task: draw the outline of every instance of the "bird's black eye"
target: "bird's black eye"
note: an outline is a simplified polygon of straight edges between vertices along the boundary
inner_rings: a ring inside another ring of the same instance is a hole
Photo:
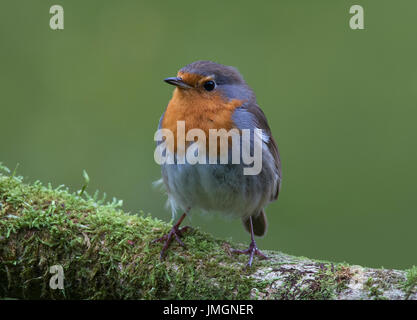
[[[216,85],[214,81],[210,80],[208,81],[206,81],[203,86],[204,86],[204,87],[206,91],[210,91],[214,90],[214,89]]]

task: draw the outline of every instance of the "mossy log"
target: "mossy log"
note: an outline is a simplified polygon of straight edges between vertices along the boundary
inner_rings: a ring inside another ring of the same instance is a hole
[[[184,235],[185,250],[174,242],[164,262],[159,260],[160,244],[150,244],[151,240],[169,231],[170,225],[143,213],[131,214],[123,212],[117,199],[109,203],[83,192],[70,193],[66,188],[45,186],[39,182],[24,184],[21,177],[0,174],[0,298],[35,299],[417,299],[417,268],[413,267],[407,271],[376,269],[291,256],[279,252],[265,251],[271,259],[263,261],[255,260],[251,269],[245,269],[246,256],[235,256],[230,253],[230,247],[246,247],[215,238],[194,228]],[[63,288],[51,289],[51,266],[60,265],[64,273]]]

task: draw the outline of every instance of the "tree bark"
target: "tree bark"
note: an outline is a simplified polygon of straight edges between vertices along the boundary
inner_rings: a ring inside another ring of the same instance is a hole
[[[252,298],[270,299],[278,297],[284,299],[326,299],[349,300],[388,299],[392,300],[417,299],[415,287],[416,283],[416,268],[405,271],[386,269],[367,268],[356,265],[339,264],[330,262],[322,262],[305,258],[299,258],[275,252],[269,252],[270,259],[267,265],[260,267],[251,276],[259,281],[268,280],[268,285],[260,293],[256,289],[252,291]]]

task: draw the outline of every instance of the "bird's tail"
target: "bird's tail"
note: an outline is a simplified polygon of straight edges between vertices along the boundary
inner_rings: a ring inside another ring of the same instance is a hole
[[[252,216],[252,221],[254,234],[257,236],[262,236],[266,234],[267,228],[267,219],[263,209],[258,215],[254,216]],[[250,233],[250,219],[248,218],[244,218],[246,219],[242,219],[243,224],[246,230]]]

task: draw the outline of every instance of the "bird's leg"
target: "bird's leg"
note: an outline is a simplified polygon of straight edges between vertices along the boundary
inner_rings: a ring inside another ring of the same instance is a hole
[[[180,236],[187,230],[191,228],[189,226],[185,226],[181,228],[179,228],[180,225],[186,216],[186,214],[188,211],[183,214],[177,222],[171,229],[169,233],[160,238],[153,240],[152,243],[161,242],[165,242],[160,254],[160,259],[163,260],[165,256],[167,250],[173,238],[174,236],[176,240],[182,247],[186,248],[183,242],[180,238]]]
[[[262,259],[268,259],[268,257],[261,252],[257,247],[254,237],[253,226],[252,221],[252,217],[249,217],[250,221],[251,241],[248,249],[244,250],[231,249],[232,253],[243,254],[248,254],[249,256],[249,260],[247,264],[247,267],[251,267],[254,255],[258,256]]]

